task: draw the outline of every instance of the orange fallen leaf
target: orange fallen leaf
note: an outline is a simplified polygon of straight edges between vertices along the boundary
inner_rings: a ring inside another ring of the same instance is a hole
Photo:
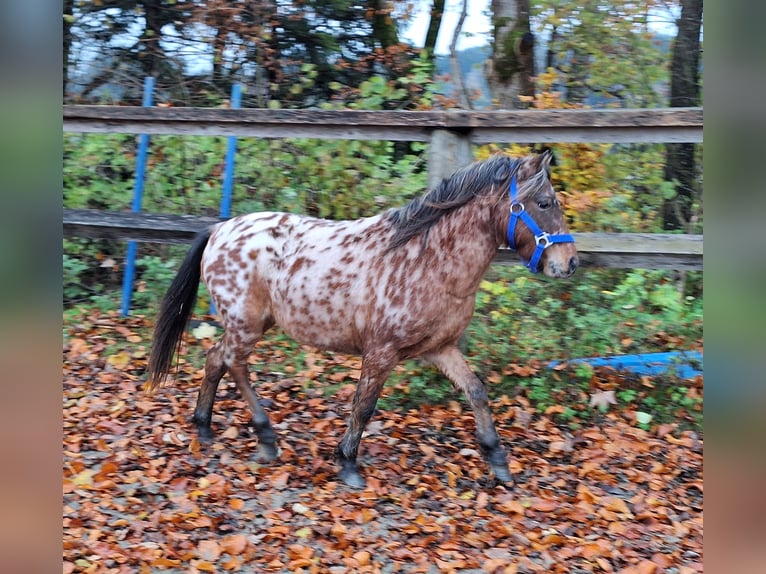
[[[287,548],[287,553],[289,557],[293,560],[302,559],[310,559],[314,552],[314,549],[308,546],[303,545],[299,544],[290,544]]]
[[[243,562],[241,558],[237,556],[232,556],[227,560],[223,562],[222,567],[226,570],[239,570],[242,566]]]
[[[512,500],[503,502],[500,508],[507,513],[515,513],[523,516],[525,512],[525,508],[520,501],[516,500]]]
[[[550,512],[554,510],[559,506],[557,502],[553,500],[545,499],[536,499],[532,504],[532,508],[539,511],[544,512]]]
[[[613,568],[610,562],[605,559],[600,557],[596,557],[595,560],[599,567],[606,572],[613,572]]]
[[[594,470],[598,469],[601,465],[597,462],[589,460],[584,462],[583,462],[581,466],[579,471],[579,475],[581,478],[585,476]]]
[[[605,507],[607,509],[614,512],[632,515],[632,513],[624,500],[620,498],[616,497],[606,497],[601,500]]]
[[[347,527],[341,523],[335,522],[331,528],[330,533],[334,536],[338,538],[344,537],[347,531]]]
[[[177,559],[170,559],[163,557],[159,557],[152,562],[152,566],[165,569],[169,568],[176,567],[181,564],[181,561]]]
[[[611,556],[612,550],[612,544],[606,540],[600,540],[586,544],[580,548],[582,556],[588,559],[598,556]]]
[[[191,454],[197,458],[201,457],[201,446],[198,439],[195,435],[190,441],[188,449]]]
[[[426,459],[429,459],[435,457],[436,452],[434,448],[428,445],[424,444],[419,444],[418,447],[421,452],[426,455]]]
[[[241,534],[233,534],[227,536],[222,539],[220,544],[224,551],[231,555],[239,555],[244,551],[247,545],[247,539],[245,535]]]
[[[222,550],[218,542],[214,540],[200,540],[197,547],[197,555],[204,561],[214,562],[220,557]]]
[[[657,569],[657,564],[651,561],[647,560],[642,560],[636,567],[639,574],[654,574]]]
[[[358,551],[351,556],[357,562],[359,566],[363,567],[370,564],[371,556],[370,552],[366,551]]]

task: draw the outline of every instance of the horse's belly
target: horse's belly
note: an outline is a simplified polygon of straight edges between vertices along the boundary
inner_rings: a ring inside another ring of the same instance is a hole
[[[356,323],[355,306],[348,291],[321,289],[293,289],[274,296],[272,313],[276,322],[292,337],[302,343],[337,352],[356,353],[361,352],[361,338]]]
[[[334,320],[324,320],[289,312],[280,316],[276,314],[276,323],[290,336],[301,343],[317,347],[321,349],[352,354],[361,354],[361,343],[355,333],[355,329],[349,324],[344,325]]]

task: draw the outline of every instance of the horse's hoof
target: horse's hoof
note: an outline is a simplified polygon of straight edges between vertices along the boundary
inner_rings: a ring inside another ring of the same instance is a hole
[[[346,469],[340,471],[339,476],[344,483],[351,488],[356,489],[364,489],[366,486],[366,481],[357,470],[344,470]]]
[[[279,455],[279,450],[275,444],[264,443],[260,443],[257,447],[255,457],[256,461],[260,463],[266,463],[271,462],[277,459]]]
[[[492,465],[491,468],[494,475],[495,479],[503,483],[510,485],[514,483],[513,477],[512,476],[507,465]]]
[[[210,427],[198,427],[197,431],[198,440],[201,444],[208,445],[214,442],[214,435]]]

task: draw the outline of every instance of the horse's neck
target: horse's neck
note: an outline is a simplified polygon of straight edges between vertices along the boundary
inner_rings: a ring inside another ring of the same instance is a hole
[[[479,202],[474,202],[456,210],[436,223],[429,233],[428,240],[428,250],[439,261],[444,262],[447,279],[455,285],[458,291],[466,295],[472,295],[477,290],[483,276],[495,256],[499,243],[495,226],[492,220],[491,210],[485,205]]]

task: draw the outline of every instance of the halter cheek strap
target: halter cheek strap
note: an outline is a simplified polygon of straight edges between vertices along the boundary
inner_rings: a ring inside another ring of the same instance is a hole
[[[574,239],[572,235],[568,234],[550,234],[540,229],[532,217],[525,209],[524,205],[516,200],[517,192],[516,175],[514,174],[511,181],[509,189],[509,193],[511,200],[510,211],[510,215],[507,232],[507,238],[510,249],[516,251],[515,238],[514,240],[517,221],[521,219],[533,233],[536,244],[535,250],[530,260],[526,262],[521,258],[522,263],[533,273],[538,273],[540,260],[545,249],[557,243],[574,243]]]

